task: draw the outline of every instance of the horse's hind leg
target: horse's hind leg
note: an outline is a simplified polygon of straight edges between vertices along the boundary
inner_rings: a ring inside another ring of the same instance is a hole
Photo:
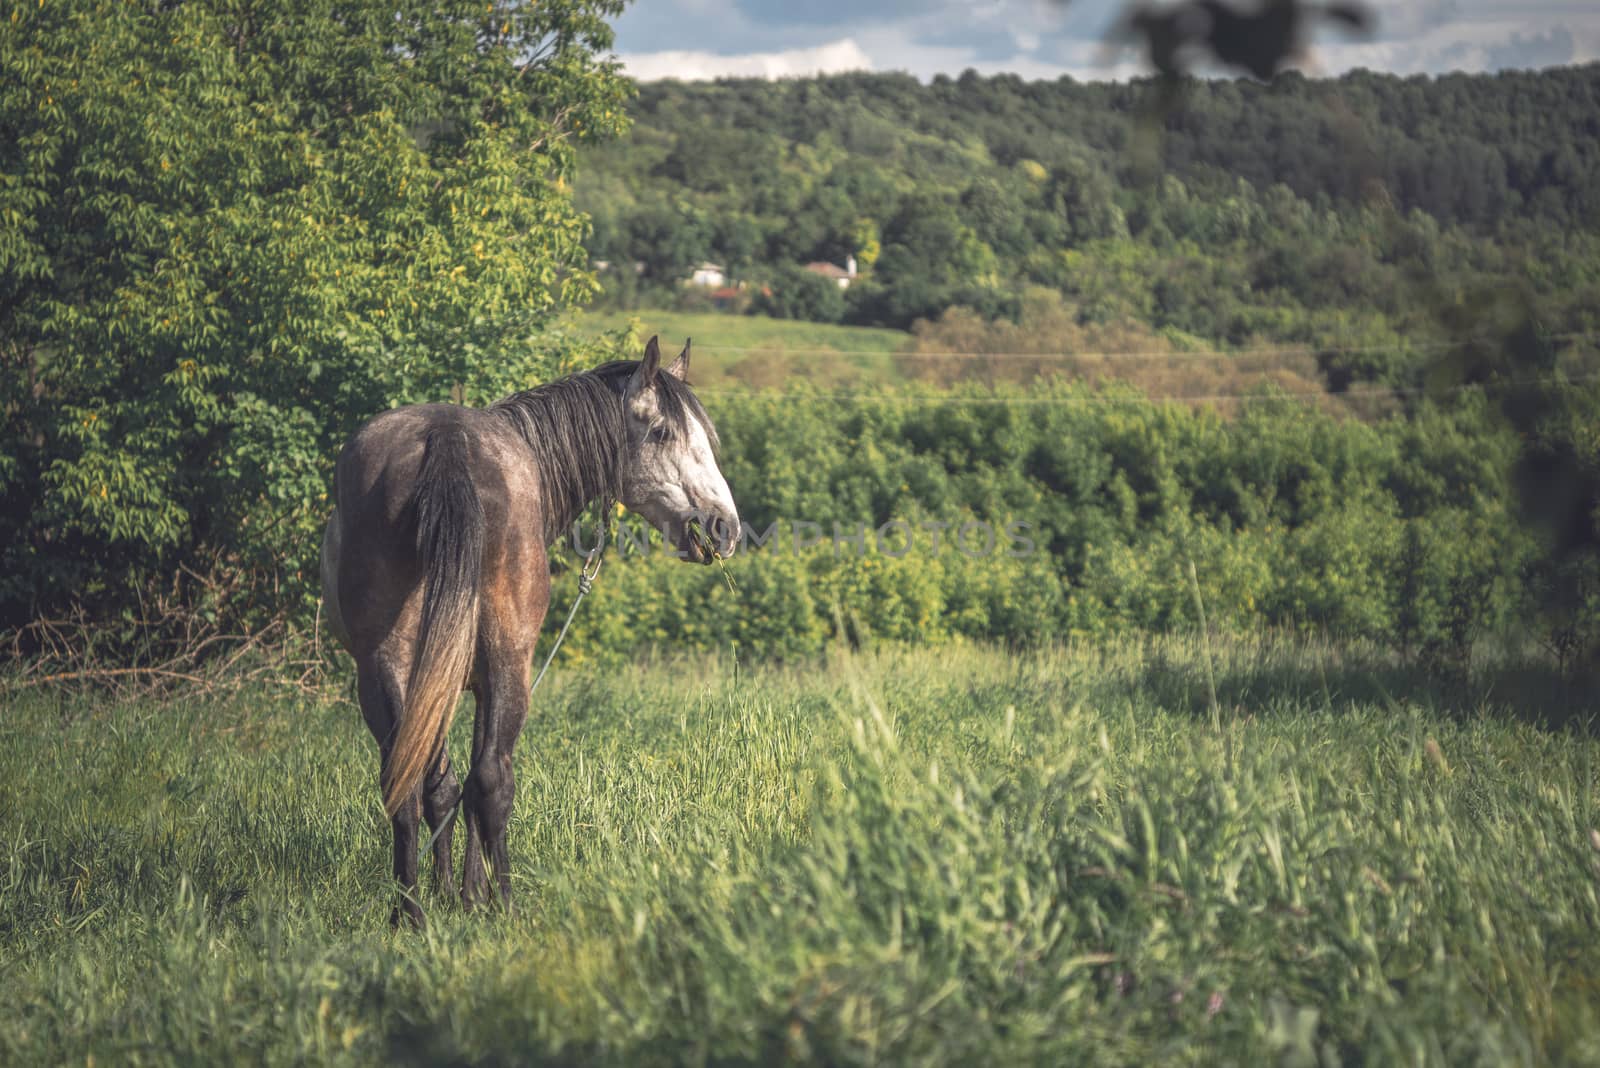
[[[511,904],[507,828],[514,798],[515,786],[512,759],[516,741],[526,720],[529,698],[529,656],[497,656],[478,687],[479,703],[474,730],[472,764],[465,787],[465,806],[469,830],[463,874],[462,900],[469,906],[488,900],[489,892],[485,861],[492,867],[502,904],[509,910]]]
[[[458,803],[462,794],[462,789],[452,768],[448,751],[441,753],[439,762],[427,775],[422,792],[423,814],[433,838],[434,887],[439,898],[454,897],[456,893],[452,859],[452,838]]]
[[[402,688],[394,671],[380,661],[358,664],[358,696],[364,719],[380,747],[380,775],[387,771],[395,729],[403,708]],[[402,899],[391,914],[391,923],[398,924],[402,915],[414,925],[421,925],[423,914],[416,895],[418,872],[418,825],[421,814],[421,796],[419,791],[400,806],[392,820],[393,836],[393,874],[401,889]]]

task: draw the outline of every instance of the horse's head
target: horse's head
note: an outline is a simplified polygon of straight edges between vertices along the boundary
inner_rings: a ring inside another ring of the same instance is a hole
[[[624,392],[626,450],[620,478],[620,501],[659,529],[687,560],[710,564],[714,553],[731,556],[739,542],[740,524],[735,503],[716,461],[716,430],[685,381],[689,362],[688,344],[671,366],[661,370],[658,340],[652,337]]]

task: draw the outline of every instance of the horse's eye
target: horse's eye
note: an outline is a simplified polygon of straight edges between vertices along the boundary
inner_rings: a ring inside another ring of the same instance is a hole
[[[659,444],[665,442],[669,437],[669,429],[664,425],[659,424],[649,429],[645,437],[645,442],[652,444]]]

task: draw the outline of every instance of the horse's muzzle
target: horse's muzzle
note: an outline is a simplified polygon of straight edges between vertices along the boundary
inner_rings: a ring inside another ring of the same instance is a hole
[[[714,515],[701,515],[684,524],[678,543],[679,556],[693,563],[709,564],[718,559],[731,556],[736,550],[740,541],[741,526],[737,519],[729,519]]]

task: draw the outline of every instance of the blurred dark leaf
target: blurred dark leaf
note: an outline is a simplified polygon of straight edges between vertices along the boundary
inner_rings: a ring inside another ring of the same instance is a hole
[[[1173,82],[1201,64],[1214,63],[1267,81],[1307,54],[1307,38],[1318,23],[1331,22],[1355,33],[1371,33],[1376,17],[1368,6],[1359,2],[1307,3],[1302,0],[1262,0],[1255,4],[1226,2],[1222,0],[1186,0],[1182,3],[1157,5],[1147,2],[1132,3],[1110,32],[1113,46],[1135,45],[1142,50],[1154,71]]]

